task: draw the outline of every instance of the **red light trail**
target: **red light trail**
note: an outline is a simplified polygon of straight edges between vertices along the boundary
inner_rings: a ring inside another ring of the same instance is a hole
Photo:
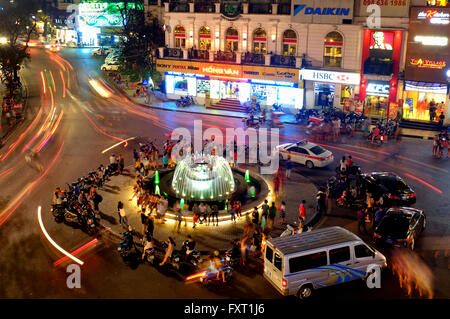
[[[99,239],[95,238],[94,239],[80,247],[74,251],[69,254],[73,256],[74,256],[78,254],[98,242],[98,240]],[[69,259],[69,257],[67,256],[65,256],[53,263],[54,267],[56,267],[60,264]]]
[[[434,186],[428,183],[423,180],[408,173],[406,173],[404,174],[411,178],[412,178],[422,183],[432,189],[436,191],[441,194],[444,193],[441,190]]]

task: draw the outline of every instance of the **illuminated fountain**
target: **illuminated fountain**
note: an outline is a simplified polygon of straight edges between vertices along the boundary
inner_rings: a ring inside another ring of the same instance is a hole
[[[205,156],[201,154],[195,154],[185,158],[177,164],[172,180],[171,185],[177,196],[189,200],[216,201],[229,198],[235,192],[235,182],[232,171],[228,162],[223,157],[210,155]]]

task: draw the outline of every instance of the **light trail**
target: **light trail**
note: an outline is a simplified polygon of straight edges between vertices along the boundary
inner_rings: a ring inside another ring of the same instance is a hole
[[[405,173],[406,176],[407,174],[407,176],[420,182],[432,189],[436,191],[441,194],[444,193],[441,190],[434,186],[419,178],[412,175],[408,173]]]
[[[106,84],[102,78],[98,78],[98,79],[106,88],[106,89],[112,93],[115,93],[115,91]]]
[[[43,93],[46,94],[46,84],[44,76],[43,71],[40,72],[43,86]]]
[[[63,98],[67,97],[66,96],[66,86],[64,76],[62,72],[63,71],[60,71],[60,75],[62,80],[63,86]]]
[[[129,138],[123,141],[119,142],[108,148],[102,151],[102,155],[103,154],[114,148],[123,143],[125,143],[125,147],[124,145],[125,148],[128,144],[127,142],[130,140],[134,139],[137,137],[132,137],[130,138]]]
[[[70,253],[70,255],[74,256],[78,254],[98,242],[98,240],[99,239],[95,238],[94,239],[87,243],[82,246],[74,251]],[[58,266],[60,264],[69,259],[69,257],[67,256],[65,256],[53,263],[54,267]]]
[[[39,153],[42,149],[48,142],[50,139],[54,134],[59,125],[64,113],[64,111],[62,111],[57,121],[54,125],[51,131],[48,135],[40,145],[37,149],[36,151]]]
[[[73,256],[65,250],[58,245],[49,235],[46,230],[43,224],[41,214],[41,206],[38,206],[38,218],[39,224],[44,235],[51,244],[58,250],[69,258],[81,265],[85,264],[84,263],[84,262],[77,258]]]
[[[80,109],[84,115],[91,123],[96,129],[97,131],[106,136],[120,141],[124,141],[125,140],[115,136],[113,136],[107,133],[102,130],[93,122],[82,108],[80,108]]]
[[[56,86],[52,72],[53,71],[48,72],[50,73],[50,75],[52,82],[52,88],[55,93],[56,93]]]
[[[7,170],[2,172],[1,174],[0,172],[0,177],[3,177],[1,176],[5,175],[14,169],[13,167],[8,169]]]
[[[112,94],[109,91],[102,87],[98,81],[94,79],[89,79],[88,81],[92,88],[101,96],[105,98],[107,98],[111,97]]]

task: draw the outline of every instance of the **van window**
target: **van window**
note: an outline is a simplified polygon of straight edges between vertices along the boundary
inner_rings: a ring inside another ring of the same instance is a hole
[[[343,247],[342,247],[330,250],[329,252],[330,264],[333,264],[342,262],[350,260],[350,248],[347,246]]]
[[[289,262],[290,273],[293,273],[298,272],[303,270],[315,268],[327,265],[327,255],[325,251],[321,252],[320,252],[312,254],[296,257],[290,259]]]
[[[272,263],[273,261],[273,251],[271,247],[267,246],[266,247],[266,259],[270,262]]]
[[[372,252],[366,245],[362,244],[354,247],[355,251],[355,257],[358,258],[370,257],[372,256]]]
[[[274,262],[274,266],[279,270],[281,270],[282,264],[282,260],[280,256],[276,253],[275,255]]]

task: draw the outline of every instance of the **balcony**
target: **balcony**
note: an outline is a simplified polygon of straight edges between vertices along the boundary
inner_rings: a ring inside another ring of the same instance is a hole
[[[250,64],[265,65],[265,55],[263,54],[253,53],[247,52],[241,54],[241,63],[244,64]]]
[[[182,59],[183,57],[183,50],[179,48],[164,48],[164,57],[167,58],[177,58]]]
[[[188,51],[188,59],[193,60],[200,60],[209,61],[209,51],[206,50],[190,49]]]
[[[189,4],[186,2],[170,2],[169,5],[169,12],[189,12]]]
[[[248,13],[251,14],[271,14],[272,12],[272,5],[268,3],[252,4],[251,2],[248,7]]]
[[[214,54],[214,61],[227,62],[231,62],[235,63],[236,61],[236,53],[234,52],[225,52],[219,51],[215,53]]]
[[[194,2],[194,9],[196,13],[215,13],[215,9],[216,7],[214,3],[209,1],[199,2],[195,1],[197,2]]]
[[[341,67],[342,57],[336,57],[324,56],[324,67],[334,67],[339,68]]]
[[[386,60],[375,59],[371,58],[373,59],[367,59],[364,63],[364,73],[367,74],[385,75],[390,76],[393,72],[393,61],[389,60],[385,61]]]
[[[296,66],[296,60],[295,56],[283,55],[272,55],[271,58],[271,63],[269,64],[276,66],[291,67],[295,68]]]

